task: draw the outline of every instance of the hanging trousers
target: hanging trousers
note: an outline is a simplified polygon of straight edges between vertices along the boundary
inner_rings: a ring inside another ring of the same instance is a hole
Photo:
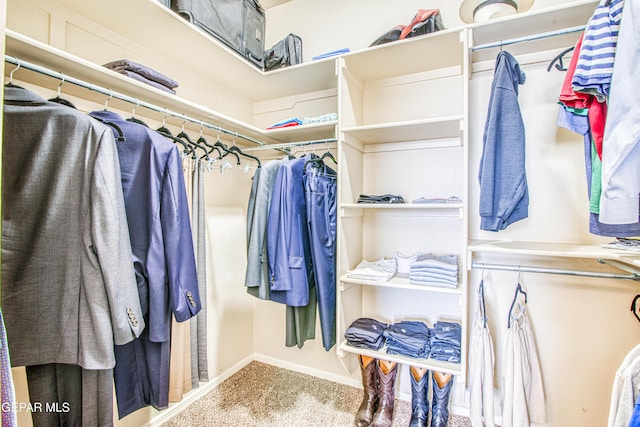
[[[328,351],[335,345],[336,339],[336,230],[337,223],[336,206],[336,172],[327,166],[315,167],[310,163],[306,168],[303,178],[307,211],[307,220],[309,231],[317,298],[323,344],[324,348]]]
[[[26,367],[26,372],[31,405],[35,409],[31,414],[34,427],[81,427],[85,426],[106,427],[113,426],[113,370],[86,370],[77,365],[63,364],[46,364]]]

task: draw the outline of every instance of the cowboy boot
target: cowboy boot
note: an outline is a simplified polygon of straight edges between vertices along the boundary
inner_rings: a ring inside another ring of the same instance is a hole
[[[375,413],[371,425],[373,427],[390,427],[392,423],[395,400],[395,383],[397,372],[397,363],[377,360],[377,367],[379,384],[378,389],[379,395],[378,408]]]
[[[433,372],[432,377],[433,392],[432,403],[432,410],[431,427],[444,427],[448,426],[449,412],[449,403],[452,385],[453,385],[453,376],[450,374],[446,374],[439,372]]]
[[[424,368],[419,368],[411,366],[410,370],[412,397],[411,396],[412,408],[412,413],[409,427],[427,427],[428,414],[429,410],[428,393],[428,383],[429,371]]]
[[[358,355],[358,359],[361,370],[364,396],[355,417],[354,424],[357,427],[367,427],[370,425],[378,403],[378,376],[376,359],[370,357]]]

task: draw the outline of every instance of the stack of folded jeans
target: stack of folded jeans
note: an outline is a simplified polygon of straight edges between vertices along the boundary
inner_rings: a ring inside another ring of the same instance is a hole
[[[379,350],[383,346],[385,341],[384,332],[387,329],[388,325],[372,318],[358,318],[349,326],[345,332],[345,337],[349,345],[360,348]]]
[[[460,363],[461,359],[461,325],[454,322],[438,321],[435,324],[431,334],[430,351],[430,358],[435,360],[456,363]]]
[[[400,321],[389,326],[384,334],[386,338],[387,349],[387,353],[392,354],[396,354],[418,358],[428,358],[430,353],[430,339],[431,333],[429,328],[425,323],[418,321]]]
[[[174,94],[176,93],[175,88],[178,87],[178,82],[163,74],[147,66],[125,59],[113,61],[103,65],[105,67],[136,80],[170,93]]]
[[[388,281],[397,273],[397,265],[395,259],[379,259],[381,260],[371,262],[364,260],[353,270],[349,270],[347,273],[347,277],[355,279],[369,280]]]
[[[411,284],[417,284],[453,288],[457,287],[459,282],[458,275],[458,255],[452,255],[436,256],[434,255],[422,255],[415,261],[411,263],[410,267],[409,278]]]

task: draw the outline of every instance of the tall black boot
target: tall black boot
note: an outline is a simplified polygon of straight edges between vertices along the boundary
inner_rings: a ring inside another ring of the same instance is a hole
[[[377,366],[379,386],[378,387],[379,397],[378,408],[375,413],[371,425],[373,427],[390,427],[392,423],[395,400],[395,384],[397,372],[397,363],[377,360]]]
[[[433,372],[432,375],[433,394],[432,401],[432,412],[431,427],[444,427],[448,426],[449,412],[449,405],[451,390],[453,383],[453,376],[450,374],[446,374],[439,372]]]
[[[358,359],[361,370],[363,387],[363,399],[355,417],[354,424],[357,427],[367,427],[371,424],[373,417],[378,405],[378,383],[377,360],[372,358],[359,355]]]
[[[429,410],[428,393],[428,383],[429,371],[424,368],[417,368],[412,366],[410,369],[411,385],[412,394],[411,398],[412,406],[412,414],[409,427],[427,427],[427,423]]]

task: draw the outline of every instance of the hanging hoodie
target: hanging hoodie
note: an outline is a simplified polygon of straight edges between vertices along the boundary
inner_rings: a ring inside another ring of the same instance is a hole
[[[514,57],[506,51],[502,51],[497,55],[494,77],[483,138],[483,152],[479,169],[480,196],[479,211],[481,218],[481,230],[501,231],[511,224],[527,217],[529,200],[525,168],[525,131],[518,100],[518,85],[525,83],[525,74]]]

